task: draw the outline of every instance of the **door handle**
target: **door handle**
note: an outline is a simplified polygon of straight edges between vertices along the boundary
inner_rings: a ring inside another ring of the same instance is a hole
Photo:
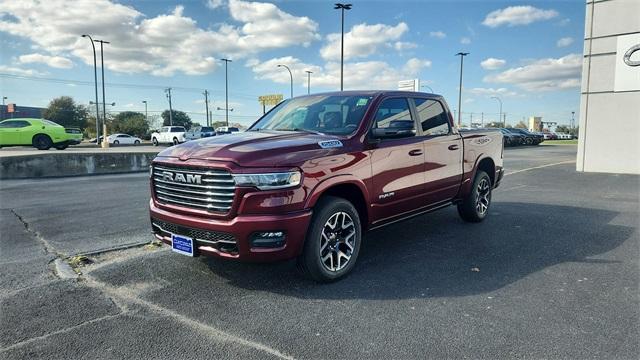
[[[418,156],[423,154],[422,150],[418,149],[416,149],[409,151],[408,155],[409,154],[411,156]]]
[[[453,151],[454,150],[460,149],[458,148],[460,147],[456,144],[452,145],[451,144],[448,148],[448,149]]]

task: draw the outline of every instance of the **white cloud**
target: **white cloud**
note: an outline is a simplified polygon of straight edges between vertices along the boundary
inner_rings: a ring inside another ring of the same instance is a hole
[[[393,48],[398,51],[410,50],[411,49],[417,48],[418,45],[414,43],[410,42],[404,42],[398,41],[393,44]]]
[[[574,39],[570,37],[565,37],[561,38],[557,41],[556,46],[560,48],[569,46],[570,45],[574,42]]]
[[[394,26],[379,24],[369,25],[365,23],[356,25],[348,32],[344,36],[344,56],[345,60],[361,57],[365,57],[375,53],[379,46],[386,44],[399,39],[405,33],[409,30],[408,24],[401,22]],[[320,53],[325,60],[339,60],[341,51],[341,33],[332,33],[327,36],[327,44],[321,48]]]
[[[382,61],[370,61],[345,63],[344,74],[345,89],[395,89],[399,80],[415,78],[421,70],[431,65],[430,60],[411,58],[401,68],[397,69]],[[322,66],[307,64],[296,58],[289,56],[288,57],[276,58],[261,62],[250,61],[247,66],[251,67],[257,79],[268,80],[282,84],[288,84],[291,80],[287,71],[276,66],[282,64],[290,66],[295,82],[301,85],[306,85],[307,75],[304,70],[312,70],[311,81],[312,88],[338,88],[340,83],[340,62],[329,62]]]
[[[54,68],[68,69],[73,67],[73,62],[65,57],[57,56],[52,56],[35,53],[32,54],[22,55],[18,58],[19,63],[23,64],[38,63],[42,63]]]
[[[208,8],[213,10],[223,6],[224,4],[224,0],[208,0],[205,2],[205,6]]]
[[[468,37],[463,37],[460,39],[460,43],[463,44],[469,44],[471,43],[471,39]]]
[[[502,9],[496,10],[488,14],[482,24],[486,26],[494,28],[504,25],[512,26],[523,25],[527,25],[533,22],[547,20],[558,16],[558,12],[552,9],[548,10],[539,9],[532,6],[512,6]]]
[[[494,70],[498,69],[502,67],[506,64],[506,61],[502,59],[492,58],[488,58],[484,60],[480,63],[480,64],[483,69],[490,70]]]
[[[577,87],[580,87],[580,81],[582,62],[582,56],[579,54],[570,54],[560,58],[550,58],[535,60],[524,66],[509,69],[498,74],[486,76],[483,81],[491,83],[502,83],[513,84],[523,89],[530,91],[551,91]]]
[[[446,33],[442,32],[444,31],[437,30],[439,31],[431,31],[429,34],[430,37],[439,38],[437,39],[442,39],[446,38]]]
[[[73,11],[60,11],[70,7],[65,0],[50,0],[43,2],[32,0],[4,2],[0,14],[9,16],[0,16],[0,31],[29,39],[33,42],[32,47],[40,52],[47,52],[57,56],[70,54],[79,57],[87,64],[93,65],[93,53],[87,39],[78,36],[84,33],[112,42],[105,45],[105,66],[110,70],[127,73],[146,72],[160,76],[170,76],[178,72],[190,75],[198,75],[208,73],[218,66],[215,59],[222,56],[241,58],[267,50],[298,45],[305,46],[320,38],[317,32],[318,24],[306,17],[297,17],[282,11],[275,4],[229,0],[229,13],[232,20],[241,23],[237,26],[224,23],[215,29],[201,29],[195,20],[183,15],[183,6],[177,6],[172,13],[149,18],[132,7],[114,3],[108,0],[82,1],[73,4]],[[268,42],[264,38],[264,33],[269,33]]]
[[[518,93],[503,87],[499,88],[489,88],[475,87],[477,88],[465,89],[465,90],[470,93],[475,95],[487,97],[495,96],[506,97],[513,97],[518,95]]]
[[[5,73],[13,75],[26,76],[40,76],[47,75],[47,73],[40,72],[36,70],[32,69],[24,69],[22,68],[9,66],[0,64],[0,71],[1,73]]]

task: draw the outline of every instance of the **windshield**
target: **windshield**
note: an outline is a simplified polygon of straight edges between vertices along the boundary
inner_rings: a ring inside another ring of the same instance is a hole
[[[353,133],[359,125],[371,101],[372,96],[338,96],[318,95],[291,99],[280,104],[251,127],[249,131],[263,130],[319,132],[328,134],[347,135]]]

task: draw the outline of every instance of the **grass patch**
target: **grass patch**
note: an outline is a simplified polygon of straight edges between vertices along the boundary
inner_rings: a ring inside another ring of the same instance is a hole
[[[574,140],[546,140],[539,145],[576,145],[578,144],[578,140],[576,139],[572,139]]]

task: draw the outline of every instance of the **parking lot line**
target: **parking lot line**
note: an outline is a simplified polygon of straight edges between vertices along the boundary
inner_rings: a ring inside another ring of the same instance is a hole
[[[519,173],[537,169],[543,168],[560,165],[574,163],[577,161],[575,160],[569,160],[567,161],[558,162],[556,163],[546,164],[534,167],[518,170],[511,172],[505,174],[504,176],[507,176]]]

